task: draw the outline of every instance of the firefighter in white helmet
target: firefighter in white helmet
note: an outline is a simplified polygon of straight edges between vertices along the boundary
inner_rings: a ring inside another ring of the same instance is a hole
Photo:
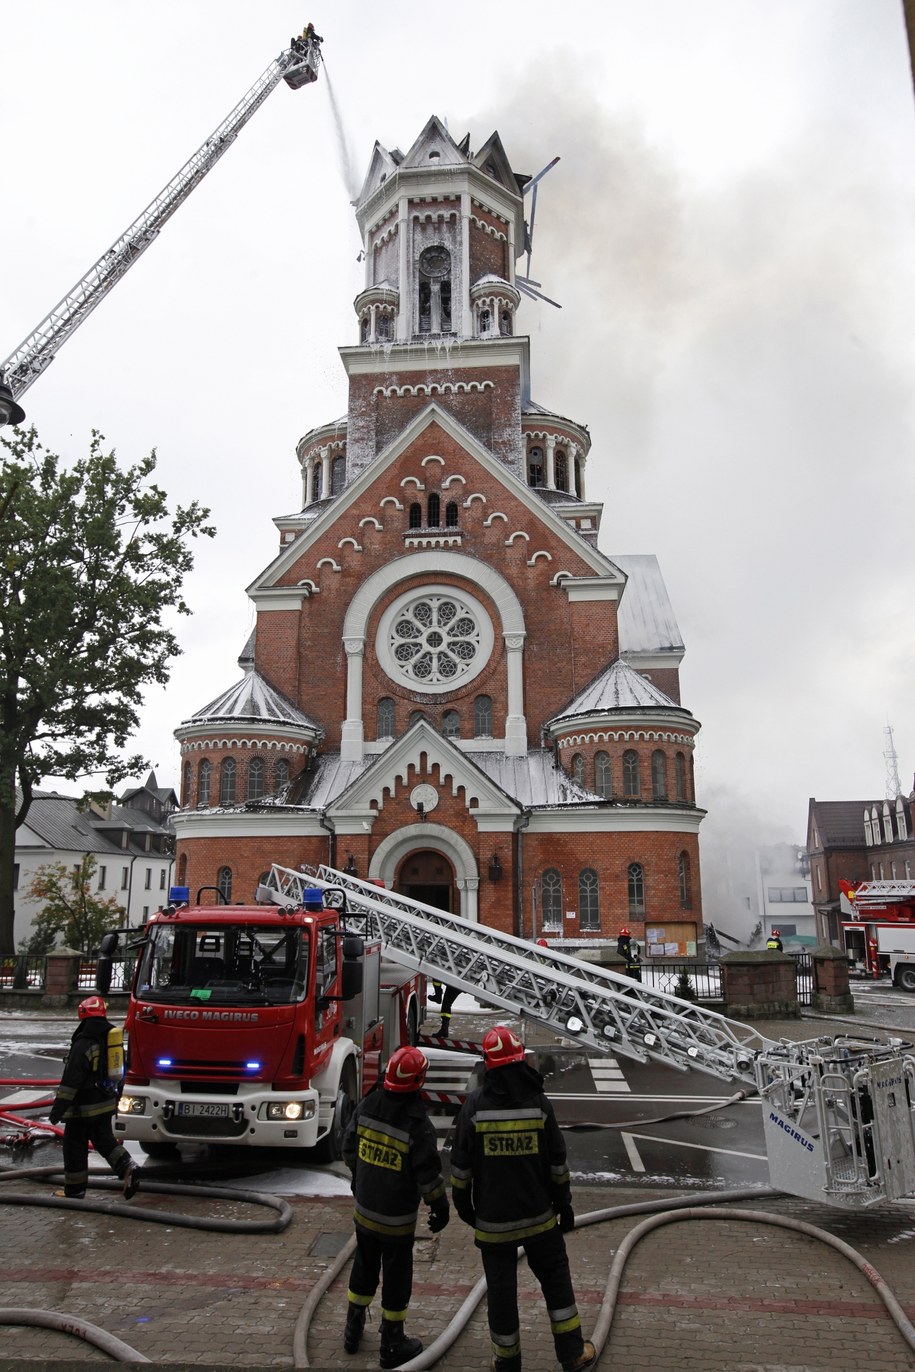
[[[565,1145],[540,1074],[526,1063],[523,1041],[505,1025],[488,1030],[483,1039],[485,1073],[482,1085],[469,1094],[459,1113],[451,1161],[452,1197],[459,1217],[473,1227],[487,1282],[488,1316],[492,1353],[492,1372],[521,1372],[521,1355],[517,1284],[517,1248],[523,1245],[530,1268],[540,1284],[549,1315],[556,1356],[565,1372],[579,1372],[595,1360],[595,1346],[583,1339],[563,1235],[575,1226]]]

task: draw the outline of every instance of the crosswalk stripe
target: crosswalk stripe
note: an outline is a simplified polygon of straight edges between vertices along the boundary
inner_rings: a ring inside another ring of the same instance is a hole
[[[600,1058],[596,1059],[588,1058],[587,1062],[592,1075],[596,1091],[600,1094],[631,1094],[631,1089],[627,1082],[623,1073],[615,1059],[611,1058]]]

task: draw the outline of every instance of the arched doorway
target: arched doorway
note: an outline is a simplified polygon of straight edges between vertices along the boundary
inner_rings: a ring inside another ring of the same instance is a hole
[[[442,853],[429,849],[422,849],[407,855],[400,864],[395,885],[396,891],[413,899],[451,913],[454,908],[454,871],[451,863]]]

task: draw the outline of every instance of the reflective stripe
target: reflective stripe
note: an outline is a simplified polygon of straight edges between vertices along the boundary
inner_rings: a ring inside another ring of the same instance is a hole
[[[581,1327],[580,1318],[576,1312],[575,1317],[559,1322],[555,1322],[551,1320],[551,1330],[554,1335],[558,1334],[571,1332]]]
[[[366,1122],[362,1121],[358,1126],[357,1131],[360,1138],[364,1138],[391,1148],[395,1148],[404,1154],[408,1153],[410,1144],[409,1135],[397,1130],[386,1128],[377,1122],[372,1122],[374,1127],[367,1126]]]
[[[554,1213],[546,1222],[516,1228],[507,1226],[485,1230],[479,1227],[479,1219],[475,1231],[475,1239],[481,1243],[496,1243],[521,1242],[527,1238],[547,1232],[556,1226],[557,1218]]]
[[[400,1323],[404,1322],[408,1313],[406,1308],[398,1311],[390,1311],[382,1306],[381,1314],[384,1320],[393,1323],[395,1322]]]
[[[383,1217],[376,1219],[368,1216],[357,1208],[354,1213],[354,1220],[357,1225],[370,1232],[385,1237],[401,1237],[415,1234],[417,1217],[415,1213],[408,1221],[399,1221]]]
[[[491,1334],[491,1344],[493,1351],[497,1357],[507,1359],[519,1356],[521,1351],[520,1338],[520,1330],[519,1335],[515,1341],[511,1343],[502,1343],[497,1341],[496,1336]]]
[[[348,1291],[348,1301],[353,1304],[358,1306],[367,1307],[371,1304],[373,1297],[359,1294],[350,1289]]]

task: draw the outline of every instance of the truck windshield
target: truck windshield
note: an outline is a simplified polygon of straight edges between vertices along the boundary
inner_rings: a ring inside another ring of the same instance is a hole
[[[154,924],[142,955],[136,985],[136,994],[148,1000],[172,1003],[259,1004],[288,1004],[301,998],[307,985],[308,941],[299,928],[241,924],[233,925],[200,923],[189,924]]]

